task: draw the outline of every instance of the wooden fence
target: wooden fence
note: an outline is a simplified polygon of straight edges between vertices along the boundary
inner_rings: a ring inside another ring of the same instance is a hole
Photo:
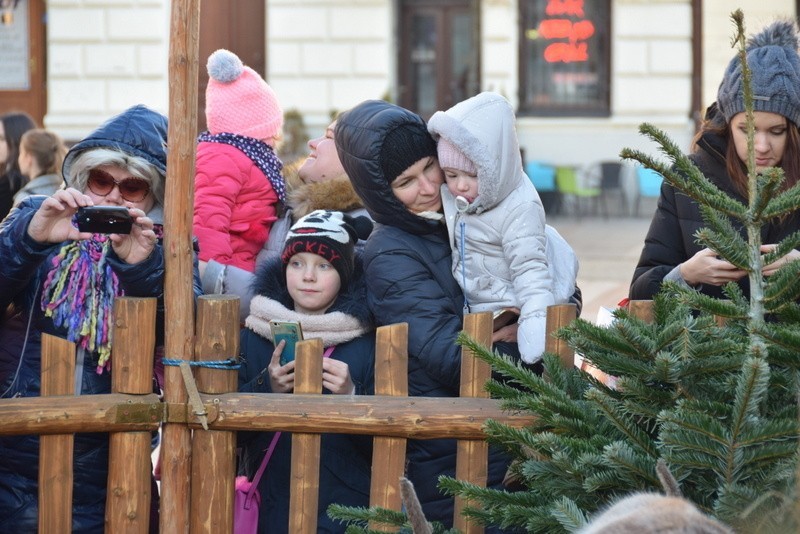
[[[374,435],[371,505],[400,510],[399,478],[404,470],[406,439],[454,438],[458,440],[457,478],[485,485],[488,448],[482,428],[488,418],[518,427],[531,423],[531,416],[502,412],[497,401],[489,398],[482,387],[491,374],[488,366],[463,350],[460,398],[407,397],[407,325],[399,324],[378,328],[376,343],[376,396],[321,395],[321,341],[313,339],[298,344],[294,394],[237,394],[237,370],[198,367],[189,372],[185,403],[163,402],[152,392],[155,304],[153,299],[120,298],[115,305],[112,393],[104,395],[74,396],[75,347],[69,342],[46,335],[42,342],[42,397],[0,400],[0,435],[41,434],[39,494],[40,533],[69,532],[71,527],[73,433],[78,432],[109,432],[111,449],[106,510],[106,532],[148,532],[151,495],[151,434],[162,426],[190,428],[191,441],[185,455],[162,454],[162,472],[187,468],[176,463],[189,461],[190,515],[186,525],[171,526],[162,518],[161,532],[231,532],[232,524],[237,430],[292,431],[292,476],[289,532],[312,533],[316,530],[320,445],[320,433],[330,432]],[[198,299],[195,360],[225,360],[239,356],[238,298],[214,295]],[[484,345],[490,344],[492,321],[490,313],[466,315],[464,330]],[[548,334],[569,323],[576,316],[573,304],[548,309]],[[568,345],[548,335],[547,350],[560,355],[565,365],[572,365],[574,355]],[[459,515],[465,504],[457,499],[454,519],[457,529],[471,533],[484,530]],[[162,485],[161,514],[171,514],[169,504],[177,499]]]

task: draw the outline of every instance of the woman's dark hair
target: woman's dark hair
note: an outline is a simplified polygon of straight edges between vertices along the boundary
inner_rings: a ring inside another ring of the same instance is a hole
[[[18,166],[19,146],[22,135],[27,131],[36,128],[36,123],[26,112],[10,112],[0,116],[0,120],[3,126],[8,155],[2,170],[2,176],[9,180],[12,193],[17,192],[24,184],[24,178],[21,174]]]

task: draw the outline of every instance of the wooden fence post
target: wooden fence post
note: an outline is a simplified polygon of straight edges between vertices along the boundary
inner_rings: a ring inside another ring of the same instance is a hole
[[[150,525],[152,464],[151,459],[151,432],[147,431],[110,433],[109,471],[105,518],[107,532],[120,532],[148,534]],[[114,308],[112,371],[112,392],[139,395],[145,395],[153,392],[153,365],[155,346],[156,299],[123,297],[115,299]]]
[[[317,433],[292,433],[289,522],[289,531],[293,534],[315,534],[317,527],[321,435]],[[296,349],[296,360],[294,394],[313,393],[322,393],[322,341],[317,338],[297,343]]]
[[[171,0],[168,65],[169,89],[167,176],[165,186],[164,227],[164,251],[165,269],[164,292],[166,321],[165,356],[171,359],[192,359],[194,343],[194,314],[192,224],[195,158],[195,138],[197,134],[197,111],[199,75],[199,46],[200,0]],[[165,424],[162,429],[161,468],[161,497],[160,532],[167,534],[184,534],[189,532],[191,448],[190,429],[186,424]],[[177,366],[166,366],[164,398],[168,404],[180,404],[188,402],[180,370]]]
[[[39,532],[43,534],[54,532],[71,532],[72,527],[73,464],[74,434],[40,435],[39,467],[38,510]],[[42,334],[40,396],[70,395],[74,394],[75,354],[75,345],[67,340],[47,334]]]
[[[559,355],[563,366],[569,368],[574,366],[575,353],[564,340],[556,338],[553,334],[559,329],[568,325],[576,319],[577,313],[577,309],[575,304],[562,304],[558,305],[552,305],[547,308],[545,351]]]
[[[192,436],[191,519],[190,531],[194,534],[202,532],[212,534],[232,531],[234,494],[236,433],[229,431],[195,429]],[[199,297],[196,329],[198,333],[195,356],[196,361],[237,360],[239,351],[239,298],[235,296],[211,295]],[[199,393],[214,394],[232,392],[238,389],[238,372],[234,369],[220,369],[199,367],[194,372]]]
[[[407,352],[408,330],[407,322],[379,327],[376,332],[375,395],[408,396],[408,356]],[[399,481],[404,472],[407,439],[379,436],[374,436],[373,441],[373,453],[370,495],[370,505],[397,511],[401,511],[401,498],[399,488]],[[370,524],[369,529],[387,532],[397,530],[385,525]]]
[[[485,487],[487,482],[488,456],[488,441],[483,440],[458,440],[457,447],[456,478]],[[461,368],[460,397],[488,398],[490,394],[483,388],[491,376],[491,369],[489,364],[475,357],[473,353],[466,347],[462,349]],[[486,347],[491,347],[493,320],[491,312],[464,315],[464,331],[478,343]],[[483,526],[467,520],[463,513],[464,508],[470,503],[457,495],[455,499],[454,514],[454,527],[466,534],[478,534],[484,531]]]

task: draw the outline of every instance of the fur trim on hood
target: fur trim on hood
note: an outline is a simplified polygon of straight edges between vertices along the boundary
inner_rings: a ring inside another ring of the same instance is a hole
[[[315,210],[321,209],[325,210],[347,212],[364,207],[349,180],[344,178],[338,178],[329,181],[304,184],[293,189],[288,196],[288,203],[293,209],[292,217],[295,222]]]

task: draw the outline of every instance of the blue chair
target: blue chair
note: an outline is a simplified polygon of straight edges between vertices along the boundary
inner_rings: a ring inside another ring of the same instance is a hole
[[[641,166],[637,166],[636,170],[637,182],[637,194],[634,213],[637,217],[641,197],[654,198],[659,197],[663,180],[663,176],[654,170]]]
[[[545,163],[537,161],[533,161],[528,163],[527,162],[525,169],[526,173],[539,193],[545,192],[556,191],[555,172],[555,167]]]
[[[525,172],[535,187],[539,195],[546,213],[554,212],[558,212],[560,207],[560,200],[556,183],[556,170],[554,166],[541,161],[532,161],[525,164]]]

